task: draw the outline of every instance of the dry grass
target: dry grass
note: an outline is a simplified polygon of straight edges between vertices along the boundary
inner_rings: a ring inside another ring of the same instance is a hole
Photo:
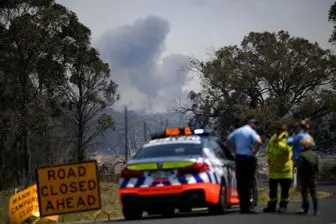
[[[63,215],[61,217],[61,222],[70,223],[77,221],[82,221],[103,220],[108,220],[108,215],[109,215],[111,219],[114,218],[122,217],[120,205],[118,196],[117,191],[118,193],[118,185],[114,183],[110,182],[102,182],[100,185],[101,189],[102,211],[109,214],[104,214],[105,213],[95,211],[89,212],[75,213]],[[8,200],[10,196],[13,192],[0,192],[0,223],[4,223],[1,221],[7,220],[8,216]]]
[[[65,222],[82,221],[95,220],[108,220],[108,215],[109,215],[111,219],[115,218],[122,217],[121,209],[118,196],[118,185],[114,183],[110,182],[103,182],[100,184],[101,190],[102,210],[104,212],[94,211],[90,212],[76,213],[64,215],[62,217],[62,221]],[[108,213],[108,214],[103,214],[105,213],[103,212]]]
[[[61,223],[69,223],[90,221],[99,220],[106,220],[111,219],[122,218],[121,209],[118,196],[118,185],[114,183],[110,182],[102,182],[101,185],[102,211],[106,212],[105,213],[97,211],[78,213],[69,214],[61,216]],[[0,193],[0,200],[1,204],[0,209],[0,220],[4,220],[7,216],[8,208],[8,197],[11,195],[7,192],[3,193]],[[259,192],[259,202],[261,205],[267,203],[268,199],[268,190],[262,187]],[[293,189],[291,189],[290,194],[290,201],[300,201],[300,194]],[[325,192],[319,192],[318,194],[320,198],[325,196]]]
[[[268,189],[264,188],[263,188],[259,190],[259,203],[263,205],[267,204],[269,198],[268,196],[269,192]],[[299,192],[296,191],[295,188],[291,188],[290,191],[290,196],[289,201],[299,201],[301,200],[301,196]],[[324,198],[329,195],[328,193],[324,192],[317,192],[319,198]],[[280,199],[280,189],[278,189],[278,196]]]

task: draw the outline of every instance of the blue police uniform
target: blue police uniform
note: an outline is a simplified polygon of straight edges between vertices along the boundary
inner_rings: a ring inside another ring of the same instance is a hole
[[[257,141],[261,141],[260,137],[255,130],[248,125],[244,125],[243,127],[237,129],[228,136],[228,140],[234,144],[236,152],[237,155],[252,156],[254,156],[252,150],[251,150],[254,145],[255,145]]]
[[[250,200],[251,196],[251,192],[253,188],[254,184],[254,180],[256,169],[257,164],[257,160],[255,156],[252,151],[252,149],[257,142],[261,142],[261,138],[253,128],[249,125],[245,125],[233,131],[228,137],[228,140],[235,146],[236,160],[236,170],[237,188],[240,200],[240,209],[241,213],[250,213],[251,204]]]
[[[288,137],[287,144],[293,147],[293,154],[292,158],[295,164],[298,159],[300,154],[303,150],[303,148],[301,144],[300,143],[303,138],[307,137],[311,137],[311,135],[306,131],[302,130],[296,135],[289,138]],[[315,146],[315,141],[314,144],[313,142],[314,146]]]

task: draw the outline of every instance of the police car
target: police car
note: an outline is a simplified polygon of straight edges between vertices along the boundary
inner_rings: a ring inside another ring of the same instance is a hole
[[[224,214],[226,209],[234,205],[239,205],[239,200],[236,187],[236,182],[234,164],[234,155],[218,141],[203,129],[177,128],[167,128],[163,133],[155,136],[137,152],[124,168],[121,173],[119,193],[123,214],[126,219],[140,219],[144,211],[151,215],[173,216],[176,208],[181,212],[189,212],[193,208],[208,208],[211,213],[216,214]]]

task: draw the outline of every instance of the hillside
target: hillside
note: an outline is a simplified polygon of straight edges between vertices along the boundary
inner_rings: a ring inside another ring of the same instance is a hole
[[[167,126],[183,126],[187,124],[187,119],[177,113],[166,113],[148,114],[144,114],[138,113],[134,111],[128,111],[128,125],[129,147],[131,149],[139,148],[144,143],[145,137],[145,133],[144,129],[146,126],[146,139],[148,140],[151,133],[156,132],[162,130]],[[114,153],[123,153],[125,148],[125,123],[124,121],[125,117],[124,113],[110,110],[106,113],[112,117],[115,123],[115,129],[107,131],[104,135],[101,136],[96,139],[96,144],[89,149],[89,153],[109,154]]]

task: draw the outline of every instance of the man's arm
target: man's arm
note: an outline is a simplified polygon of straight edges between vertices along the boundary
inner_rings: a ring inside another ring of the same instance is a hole
[[[267,146],[266,144],[265,153],[265,159],[266,159],[268,163],[270,163],[269,158],[271,153],[270,151],[271,145],[272,145],[274,140],[276,136],[274,134],[272,137],[271,135],[270,141],[269,139]]]
[[[262,145],[262,141],[260,140],[259,142],[258,140],[252,149],[252,152],[255,156],[257,154],[259,150],[261,145]]]
[[[298,140],[299,142],[299,136],[297,135],[293,136],[292,136],[288,138],[287,143],[288,145],[293,146]]]
[[[252,149],[252,152],[255,156],[259,150],[259,149],[262,144],[262,140],[260,136],[254,131],[252,134],[252,138],[255,143]]]

